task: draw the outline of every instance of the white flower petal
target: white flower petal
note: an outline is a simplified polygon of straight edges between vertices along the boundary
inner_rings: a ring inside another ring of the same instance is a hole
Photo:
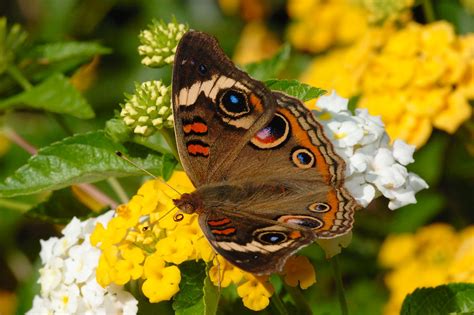
[[[329,110],[327,111],[338,113],[338,112],[347,110],[348,100],[337,95],[335,91],[333,90],[330,94],[326,96],[326,95],[321,96],[317,101],[316,105],[322,110]]]
[[[393,146],[393,155],[396,160],[403,165],[406,165],[411,163],[414,162],[413,155],[415,148],[416,147],[405,143],[404,141],[398,139],[394,141]]]

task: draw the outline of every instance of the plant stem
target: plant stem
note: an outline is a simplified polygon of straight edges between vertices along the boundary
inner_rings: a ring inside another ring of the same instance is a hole
[[[305,315],[312,315],[312,311],[301,291],[298,287],[292,287],[284,283],[284,287],[287,292],[288,292],[298,308],[300,312],[300,314]]]
[[[37,149],[32,145],[24,139],[12,129],[10,128],[5,128],[5,134],[9,140],[16,144],[27,152],[32,155],[34,155],[37,153]]]
[[[279,315],[289,315],[289,314],[284,304],[280,298],[277,292],[275,292],[271,297],[271,299],[270,299],[273,306]]]
[[[32,85],[20,71],[15,65],[10,65],[7,67],[7,71],[17,82],[17,83],[21,85],[24,90],[29,90],[33,87]]]
[[[160,132],[163,136],[165,140],[169,146],[174,156],[177,160],[178,161],[180,161],[179,156],[177,149],[175,137],[173,129],[167,128],[163,128]]]
[[[422,0],[422,7],[425,18],[428,23],[434,22],[436,20],[434,11],[433,6],[431,2],[431,0]]]
[[[3,199],[0,199],[0,207],[9,208],[7,209],[17,210],[23,213],[24,212],[25,212],[32,207],[32,205],[14,200],[5,199],[1,198]]]
[[[100,190],[93,185],[91,184],[87,184],[83,183],[76,186],[78,186],[85,192],[90,196],[96,200],[101,203],[110,206],[112,210],[113,209],[117,208],[118,204],[117,202],[112,199]]]
[[[336,283],[336,288],[338,295],[342,315],[348,315],[348,308],[343,286],[342,277],[338,260],[338,254],[331,259],[331,264],[334,272]]]
[[[111,177],[112,178],[108,178],[107,181],[110,186],[114,191],[118,197],[121,203],[128,203],[129,199],[129,198],[119,181],[115,178]]]

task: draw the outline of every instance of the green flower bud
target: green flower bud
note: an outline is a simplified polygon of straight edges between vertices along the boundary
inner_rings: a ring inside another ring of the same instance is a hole
[[[16,52],[23,44],[27,38],[27,32],[23,31],[20,25],[15,24],[8,30],[7,23],[7,19],[3,17],[0,20],[0,74],[4,72],[7,69],[8,65],[14,61]]]
[[[136,90],[134,95],[126,95],[126,103],[121,105],[123,107],[120,115],[125,124],[132,129],[134,133],[147,136],[164,127],[169,128],[173,128],[173,118],[171,104],[171,86],[166,86],[160,81],[148,81],[136,86]]]
[[[149,67],[162,67],[168,64],[172,64],[173,63],[177,45],[181,38],[188,29],[187,25],[180,24],[175,21],[167,24],[162,21],[158,21],[154,20],[148,28],[140,32],[139,37],[141,44],[138,48],[138,52],[143,58],[141,63]]]

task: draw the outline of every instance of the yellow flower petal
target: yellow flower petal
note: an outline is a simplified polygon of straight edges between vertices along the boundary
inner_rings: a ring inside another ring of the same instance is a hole
[[[267,307],[269,303],[269,299],[273,293],[274,289],[268,281],[268,277],[256,277],[246,273],[246,281],[242,284],[238,286],[237,291],[239,295],[242,299],[244,306],[252,310],[257,311],[263,310]]]
[[[448,98],[447,104],[448,104],[447,108],[443,110],[437,114],[433,121],[434,126],[440,129],[444,130],[449,133],[454,133],[462,123],[471,117],[472,112],[472,108],[469,103],[462,91],[458,89],[452,94]]]
[[[312,285],[316,282],[316,275],[313,266],[310,262],[307,257],[303,256],[291,256],[287,261],[284,267],[283,274],[285,275],[284,279],[287,284],[291,286],[295,287],[299,284],[302,289],[306,289]]]
[[[404,263],[413,257],[415,253],[416,247],[415,240],[413,236],[409,234],[401,234],[397,235],[389,235],[387,239],[384,242],[379,252],[379,262],[382,266],[387,267],[395,267]]]

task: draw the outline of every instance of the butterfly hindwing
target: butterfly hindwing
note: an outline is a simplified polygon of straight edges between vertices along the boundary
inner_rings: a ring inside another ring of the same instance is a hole
[[[271,220],[266,220],[234,213],[220,212],[221,213],[210,212],[199,217],[199,223],[203,231],[213,248],[221,255],[237,267],[257,275],[267,274],[275,272],[280,272],[286,261],[292,254],[302,247],[307,245],[314,241],[314,236],[309,232],[302,230],[296,229],[283,225],[274,224]]]

